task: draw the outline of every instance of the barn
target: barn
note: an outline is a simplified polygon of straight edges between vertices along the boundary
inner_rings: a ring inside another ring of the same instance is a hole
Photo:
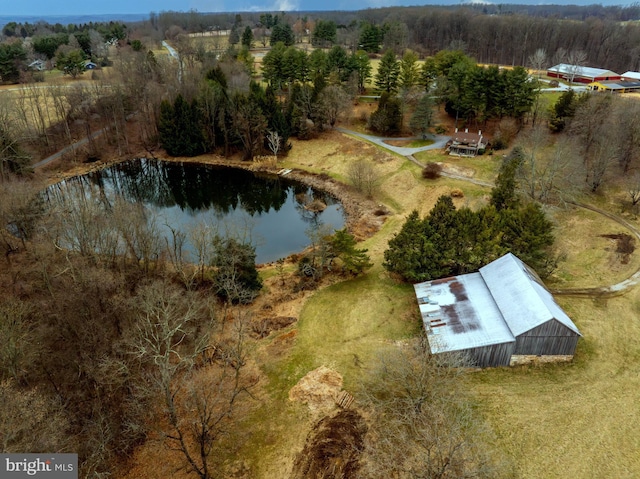
[[[481,268],[479,272],[425,282],[413,285],[432,354],[456,352],[464,353],[472,365],[478,367],[506,366],[537,361],[568,361],[572,359],[581,334],[573,322],[555,301],[536,273],[513,254],[509,253]]]
[[[628,71],[623,74],[622,75],[622,79],[625,81],[640,81],[640,72],[630,71]]]
[[[619,80],[623,79],[621,75],[612,71],[597,68],[566,64],[558,64],[547,70],[547,74],[549,77],[562,79],[579,83],[585,83],[587,84],[599,81]]]

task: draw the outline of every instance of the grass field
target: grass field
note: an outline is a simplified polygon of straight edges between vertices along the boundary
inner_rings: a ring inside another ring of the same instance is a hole
[[[380,231],[360,245],[366,249],[375,265],[363,276],[305,294],[297,309],[273,312],[298,317],[298,322],[287,330],[260,341],[252,352],[262,377],[254,398],[255,408],[240,420],[248,433],[238,440],[241,469],[251,477],[266,479],[288,477],[296,454],[302,449],[310,427],[320,416],[305,406],[288,400],[288,392],[307,372],[324,365],[342,374],[345,389],[356,394],[362,379],[366,377],[377,357],[420,334],[420,321],[412,287],[391,279],[381,265],[389,239],[400,229],[407,214],[414,209],[426,215],[439,196],[460,188],[465,196],[455,199],[456,206],[478,207],[487,201],[490,189],[463,181],[443,178],[433,181],[423,179],[419,167],[374,145],[328,131],[315,141],[292,141],[293,148],[281,166],[327,174],[347,183],[349,164],[358,158],[373,162],[381,179],[375,200],[392,212]],[[638,403],[640,387],[640,286],[621,296],[608,299],[582,299],[559,296],[558,301],[583,333],[574,362],[567,364],[491,369],[467,374],[467,384],[477,410],[495,434],[490,449],[506,463],[506,477],[522,479],[573,478],[640,478],[640,407]],[[622,226],[587,210],[571,208],[551,208],[559,250],[567,255],[549,284],[554,288],[596,287],[619,282],[640,267],[640,253],[632,254],[629,264],[621,264],[612,241],[599,235],[623,232]],[[474,178],[493,182],[501,159],[500,155],[451,159],[434,150],[415,155],[422,162],[439,161],[472,171]],[[137,454],[137,464],[159,459],[159,451],[150,455],[151,444]],[[601,198],[581,198],[617,213],[614,202]],[[159,477],[134,471],[127,477]],[[266,274],[268,281],[277,280],[273,274]]]
[[[637,404],[640,381],[640,323],[637,319],[640,308],[640,291],[636,290],[608,301],[559,297],[559,301],[584,334],[575,359],[571,364],[487,370],[470,374],[469,383],[479,411],[495,433],[495,443],[491,444],[497,454],[505,458],[510,476],[520,478],[640,478],[640,433],[635,429],[640,420],[640,408]],[[269,379],[269,405],[263,412],[273,419],[260,425],[264,430],[297,431],[296,424],[310,424],[314,416],[286,399],[286,392],[307,372],[321,365],[329,366],[344,375],[345,389],[353,389],[378,354],[420,331],[412,288],[392,281],[381,267],[382,254],[390,237],[399,229],[405,214],[415,207],[424,215],[439,195],[458,187],[466,193],[460,204],[486,202],[487,189],[445,179],[430,183],[420,178],[419,170],[392,156],[385,164],[389,167],[380,190],[381,198],[397,212],[378,234],[364,243],[376,265],[362,278],[338,284],[315,293],[306,301],[300,315],[296,339],[290,353],[265,364],[265,371]],[[617,264],[611,241],[598,235],[621,231],[620,225],[585,210],[551,210],[557,226],[559,247],[568,253],[555,278],[554,287],[598,286],[618,281],[627,276],[640,265],[637,252],[628,265]],[[250,449],[261,451],[257,477],[276,477],[289,469],[292,457],[284,452],[302,449],[305,435],[295,432],[278,440],[274,434],[258,435]],[[336,142],[328,138],[321,144],[325,155],[312,158],[302,153],[305,162],[341,172],[355,140]],[[496,161],[489,156],[476,159],[456,160],[476,170],[476,178],[495,177]]]

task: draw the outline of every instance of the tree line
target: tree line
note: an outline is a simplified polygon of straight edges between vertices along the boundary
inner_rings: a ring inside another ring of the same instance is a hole
[[[526,60],[540,47],[549,53],[549,62],[562,63],[562,51],[579,50],[586,52],[588,65],[622,72],[640,69],[638,50],[640,27],[631,21],[640,18],[639,9],[634,5],[628,7],[517,5],[496,5],[443,7],[439,6],[378,8],[351,12],[333,12],[271,15],[279,19],[280,25],[287,24],[293,28],[296,41],[301,41],[307,28],[314,39],[316,25],[320,22],[320,33],[315,36],[317,44],[328,47],[338,43],[353,52],[361,48],[368,52],[384,52],[391,47],[400,55],[406,47],[424,56],[432,55],[443,49],[462,48],[479,62],[507,65],[530,66]],[[206,31],[205,25],[231,25],[232,16],[223,14],[216,16],[203,15],[200,20],[203,30],[199,30],[192,14],[179,14],[172,11],[165,20],[167,27],[169,23],[182,26],[186,31]],[[245,14],[245,20],[251,28],[261,28],[260,15]],[[559,58],[553,58],[560,51]]]

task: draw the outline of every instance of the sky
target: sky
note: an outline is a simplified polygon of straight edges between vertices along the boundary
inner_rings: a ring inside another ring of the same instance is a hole
[[[243,11],[350,10],[399,5],[434,4],[447,4],[458,3],[458,0],[295,0],[104,0],[100,1],[82,0],[0,0],[0,16],[21,15],[79,15],[102,14],[147,14],[151,12],[196,10],[200,12]],[[596,3],[594,0],[548,0],[541,2],[537,0],[507,0],[493,3],[546,3],[586,5]],[[605,0],[598,2],[604,5],[615,5],[628,4],[631,0]]]

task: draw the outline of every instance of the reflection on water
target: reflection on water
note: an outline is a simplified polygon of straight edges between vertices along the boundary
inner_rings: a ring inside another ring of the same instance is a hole
[[[115,165],[105,169],[69,179],[50,187],[45,193],[51,201],[61,200],[73,193],[99,198],[108,209],[118,196],[129,202],[142,204],[165,224],[182,231],[187,235],[201,225],[211,226],[222,233],[240,234],[256,245],[257,263],[269,262],[302,250],[310,243],[307,231],[325,224],[336,230],[345,226],[342,206],[334,198],[296,182],[273,176],[261,176],[239,169],[176,163],[145,159],[138,159]],[[328,207],[320,213],[313,213],[304,208],[304,203],[319,199]],[[169,237],[169,227],[164,233]]]

